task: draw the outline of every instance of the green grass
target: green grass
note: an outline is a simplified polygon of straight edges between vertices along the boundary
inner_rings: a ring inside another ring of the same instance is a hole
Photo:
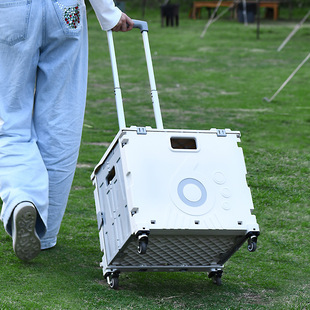
[[[256,25],[252,24],[247,27],[235,21],[221,20],[211,26],[202,40],[200,35],[206,22],[205,19],[193,21],[182,15],[179,28],[161,28],[158,15],[148,11],[149,35],[157,84],[165,128],[194,129],[227,128],[241,131],[243,148],[248,172],[247,179],[252,193],[256,215],[261,231],[257,252],[249,253],[244,246],[225,264],[222,287],[215,286],[204,273],[125,273],[120,275],[120,289],[116,291],[109,289],[103,277],[99,263],[101,259],[92,186],[89,176],[118,130],[110,65],[105,34],[101,31],[93,13],[89,14],[90,54],[88,100],[79,163],[57,246],[51,250],[42,252],[39,257],[29,263],[20,262],[13,254],[10,237],[0,228],[0,309],[310,309],[310,253],[309,230],[310,226],[309,191],[310,110],[309,73],[310,63],[306,63],[271,104],[261,100],[264,96],[271,97],[309,52],[310,26],[306,23],[279,54],[276,50],[294,26],[294,22],[262,22],[260,40],[256,40]],[[127,125],[154,126],[154,122],[141,38],[137,30],[127,34],[119,33],[114,35],[125,108]],[[128,13],[139,18],[139,13]]]

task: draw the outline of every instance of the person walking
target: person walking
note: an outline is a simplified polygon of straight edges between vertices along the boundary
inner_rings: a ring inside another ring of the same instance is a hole
[[[12,236],[13,248],[17,257],[22,260],[30,260],[36,257],[42,249],[49,249],[56,245],[57,237],[65,210],[75,171],[80,145],[86,98],[88,59],[88,41],[85,0],[7,0],[0,2],[0,195],[2,202],[1,219],[8,234]],[[100,24],[103,30],[128,31],[133,28],[133,21],[115,6],[113,0],[90,0]]]

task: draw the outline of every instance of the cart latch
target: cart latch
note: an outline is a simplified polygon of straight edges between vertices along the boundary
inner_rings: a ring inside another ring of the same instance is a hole
[[[217,136],[220,137],[226,137],[227,135],[226,130],[224,129],[217,129]]]
[[[147,133],[146,128],[144,127],[137,127],[137,134],[144,135],[148,134]]]

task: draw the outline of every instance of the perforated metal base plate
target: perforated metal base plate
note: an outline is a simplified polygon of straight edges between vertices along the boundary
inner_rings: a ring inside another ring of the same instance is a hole
[[[138,254],[138,241],[136,237],[132,236],[125,245],[118,253],[111,263],[107,268],[108,270],[133,271],[208,271],[213,268],[223,267],[222,264],[230,257],[230,253],[234,252],[245,240],[244,236],[227,235],[223,236],[179,235],[169,235],[165,236],[161,235],[150,235],[148,244],[146,254]]]

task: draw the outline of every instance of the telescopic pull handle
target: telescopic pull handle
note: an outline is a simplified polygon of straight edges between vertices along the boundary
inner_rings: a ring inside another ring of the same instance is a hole
[[[107,37],[108,43],[111,62],[112,73],[114,84],[114,91],[116,104],[118,120],[120,129],[126,128],[126,124],[125,119],[123,104],[121,89],[119,79],[117,65],[113,37],[112,30],[108,30],[107,33]]]
[[[155,119],[157,129],[163,129],[163,124],[160,106],[159,101],[158,94],[155,81],[155,77],[153,67],[150,49],[150,46],[148,38],[148,25],[146,21],[137,20],[133,20],[134,24],[133,28],[137,28],[140,29],[142,35],[145,53],[146,60],[149,79],[150,86],[151,90],[151,98],[152,100]]]
[[[141,30],[144,46],[145,54],[148,72],[151,91],[151,98],[152,100],[155,119],[157,129],[163,129],[163,124],[160,107],[158,95],[156,87],[155,78],[153,68],[151,55],[148,37],[148,27],[147,22],[138,20],[133,20],[134,24],[134,28],[137,28]],[[114,84],[114,88],[116,104],[119,124],[119,128],[121,129],[126,127],[122,96],[121,91],[118,74],[114,45],[112,32],[110,29],[107,33],[108,42],[110,54]]]

